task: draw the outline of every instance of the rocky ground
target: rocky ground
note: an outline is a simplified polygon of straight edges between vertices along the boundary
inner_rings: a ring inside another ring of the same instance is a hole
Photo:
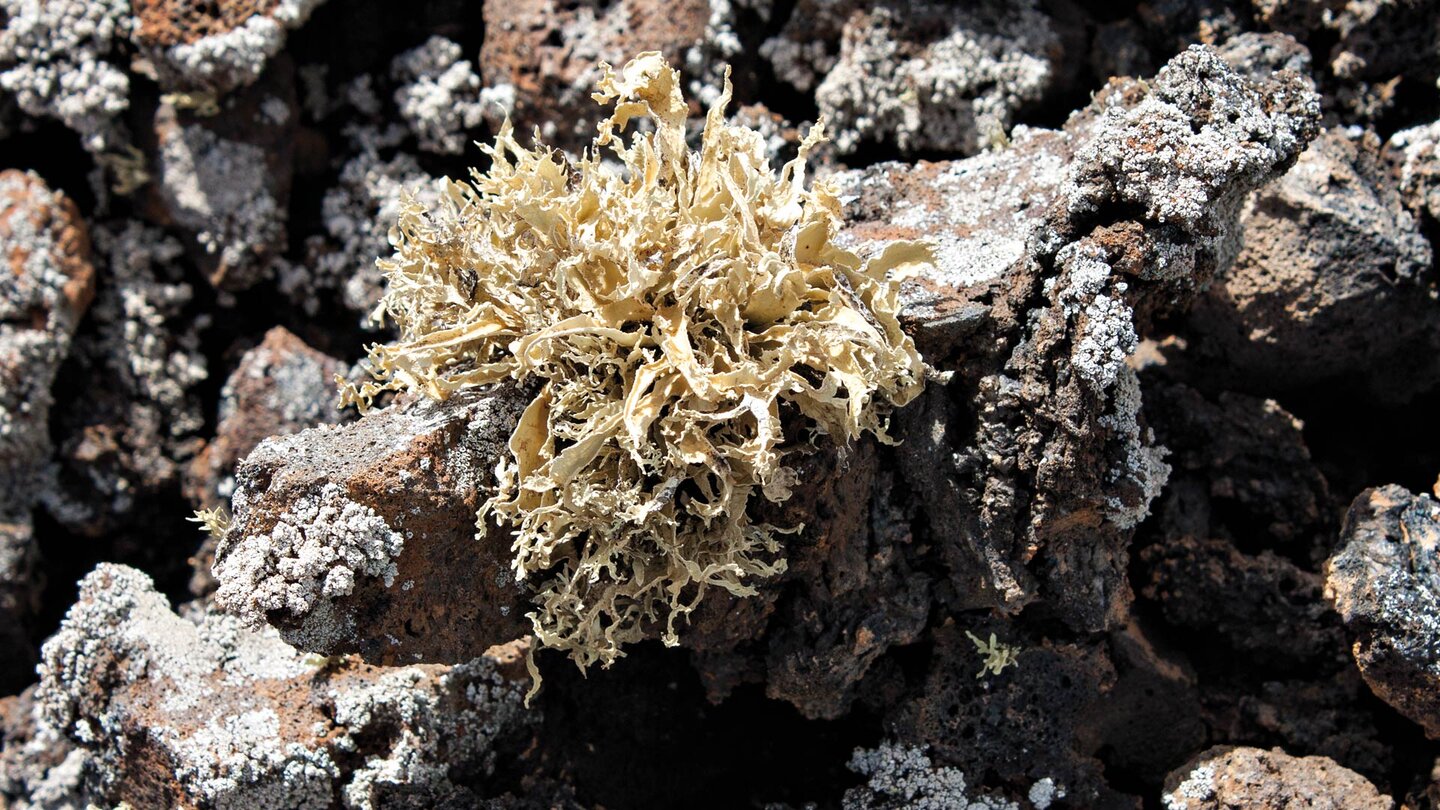
[[[434,0],[0,0],[0,421],[0,808],[655,808],[1440,808],[1440,336],[1434,246],[1440,231],[1440,10],[1427,0],[1157,0],[1151,3],[798,0]],[[803,457],[794,497],[757,518],[807,528],[785,541],[789,569],[748,598],[707,597],[671,649],[651,640],[584,677],[561,654],[538,652],[544,687],[527,708],[530,594],[511,575],[509,533],[474,527],[524,400],[507,387],[437,402],[403,397],[364,416],[336,409],[336,377],[356,379],[366,345],[389,337],[370,317],[384,289],[376,266],[406,194],[431,201],[485,158],[476,147],[504,121],[572,153],[589,143],[602,110],[589,99],[596,66],[657,49],[682,71],[697,118],[733,66],[734,117],[766,135],[778,167],[821,115],[833,139],[811,156],[845,201],[844,245],[864,255],[895,239],[928,239],[936,262],[901,282],[902,321],[935,373],[924,395],[894,415],[894,445],[870,439]],[[184,518],[220,506],[235,516],[218,546]]]

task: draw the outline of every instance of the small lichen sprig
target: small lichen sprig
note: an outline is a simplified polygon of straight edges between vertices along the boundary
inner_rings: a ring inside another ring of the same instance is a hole
[[[817,441],[850,442],[868,431],[885,441],[889,410],[913,400],[923,386],[923,362],[897,320],[897,292],[886,276],[930,260],[926,247],[898,242],[867,262],[834,244],[841,206],[829,185],[804,186],[805,155],[823,138],[819,124],[804,138],[797,157],[775,174],[760,134],[725,122],[730,82],[708,114],[698,153],[688,149],[679,74],[654,52],[640,55],[618,72],[604,64],[595,101],[615,106],[590,151],[573,164],[554,150],[523,147],[506,123],[486,151],[493,165],[466,185],[451,183],[438,207],[406,202],[392,235],[396,254],[380,263],[389,284],[382,308],[400,330],[397,342],[370,348],[374,381],[345,390],[343,399],[364,406],[381,390],[406,390],[442,399],[460,389],[513,380],[536,392],[517,424],[498,474],[498,490],[481,511],[515,527],[513,571],[535,587],[534,633],[544,645],[566,651],[580,667],[613,662],[625,646],[657,630],[666,644],[677,644],[677,624],[714,587],[740,597],[755,593],[754,581],[783,572],[782,529],[751,520],[746,510],[757,495],[774,503],[787,500],[796,481],[786,457]],[[649,119],[650,131],[625,133],[633,119]],[[620,165],[601,159],[607,149]]]
[[[967,630],[966,635],[976,646],[979,653],[983,658],[981,669],[976,674],[977,679],[983,678],[987,673],[997,676],[1008,666],[1018,666],[1019,649],[1015,647],[998,642],[996,634],[992,632],[987,642]]]
[[[188,522],[197,523],[200,530],[217,539],[221,539],[228,533],[231,523],[231,515],[222,507],[195,510],[192,517],[186,518]]]

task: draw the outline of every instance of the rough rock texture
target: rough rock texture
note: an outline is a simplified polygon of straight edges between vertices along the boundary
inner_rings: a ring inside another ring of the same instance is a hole
[[[1415,495],[1394,485],[1365,491],[1357,497],[1345,519],[1341,547],[1328,563],[1326,590],[1356,641],[1352,652],[1363,676],[1375,694],[1422,727],[1430,738],[1440,737],[1440,505],[1428,494]]]
[[[1166,370],[1158,367],[1143,374],[1147,421],[1154,427],[1158,441],[1170,451],[1167,461],[1173,469],[1166,490],[1154,508],[1158,521],[1149,528],[1164,537],[1220,538],[1248,550],[1281,549],[1318,564],[1329,552],[1340,516],[1332,501],[1327,482],[1318,470],[1302,435],[1304,424],[1275,401],[1229,392],[1210,398],[1188,385],[1163,381]]]
[[[1363,0],[1359,2],[1309,2],[1305,0],[1251,0],[1259,23],[1324,48],[1315,52],[1316,60],[1323,65],[1331,88],[1328,102],[1343,114],[1363,120],[1377,119],[1393,108],[1401,96],[1415,87],[1433,87],[1440,70],[1437,46],[1440,42],[1440,28],[1428,3],[1411,0]]]
[[[1396,132],[1385,144],[1384,153],[1393,170],[1399,174],[1399,191],[1404,203],[1417,215],[1425,214],[1432,220],[1440,220],[1440,150],[1440,121]]]
[[[270,58],[279,53],[290,30],[302,25],[322,0],[229,0],[200,4],[174,0],[134,0],[135,25],[132,38],[147,60],[146,69],[165,91],[219,96],[257,80]]]
[[[1116,81],[1066,127],[1074,156],[1039,222],[1026,236],[1026,251],[1000,275],[996,290],[967,288],[940,275],[929,287],[940,300],[924,302],[927,309],[971,314],[966,330],[995,361],[967,369],[952,387],[974,401],[969,415],[951,397],[931,396],[898,417],[907,426],[903,469],[921,471],[911,481],[927,503],[932,534],[946,555],[956,606],[1016,610],[1040,598],[1049,612],[1077,628],[1100,629],[1118,623],[1129,600],[1124,547],[1169,473],[1163,454],[1141,423],[1139,381],[1125,362],[1149,319],[1185,301],[1234,253],[1238,205],[1246,193],[1286,167],[1314,131],[1316,99],[1296,76],[1281,73],[1258,84],[1237,76],[1209,51],[1193,49],[1175,59],[1150,84]],[[991,215],[1001,225],[1028,218]],[[1217,119],[1212,111],[1220,107],[1234,112]]]
[[[181,110],[173,99],[158,106],[146,145],[152,182],[145,200],[147,216],[158,225],[177,227],[186,233],[188,250],[214,286],[234,291],[252,286],[270,271],[273,258],[286,247],[285,223],[293,172],[294,137],[298,118],[290,60],[281,58],[256,83],[216,104],[216,110]]]
[[[306,243],[307,260],[280,271],[279,288],[312,315],[338,295],[341,304],[354,311],[369,316],[377,307],[383,292],[383,278],[374,261],[388,249],[387,235],[398,217],[402,195],[410,194],[428,205],[437,202],[444,180],[427,175],[413,157],[404,153],[382,160],[376,148],[366,148],[344,165],[339,172],[339,182],[327,191],[321,205],[325,236],[312,236]]]
[[[1254,76],[1281,70],[1289,70],[1306,77],[1311,77],[1313,65],[1310,51],[1292,36],[1281,33],[1263,33],[1249,32],[1228,38],[1217,46],[1217,52],[1235,70]]]
[[[623,0],[619,2],[542,0],[520,3],[503,0],[485,0],[486,33],[479,59],[482,81],[510,113],[518,133],[527,133],[537,126],[546,142],[569,149],[590,143],[602,111],[590,98],[597,63],[603,60],[619,66],[639,52],[655,50],[665,54],[676,68],[687,68],[693,77],[706,75],[705,42],[729,27],[723,11],[729,4],[713,4],[707,0],[683,0],[671,3],[657,3],[652,0]],[[502,110],[484,110],[495,121]]]
[[[94,277],[87,231],[71,199],[51,189],[35,174],[7,170],[0,173],[0,311],[0,660],[0,684],[23,684],[35,657],[26,632],[37,608],[40,584],[34,571],[37,551],[31,517],[50,474],[52,385],[70,347],[71,338],[94,295]]]
[[[1267,751],[1255,748],[1220,746],[1205,751],[1177,770],[1167,779],[1162,800],[1166,810],[1220,810],[1224,808],[1250,808],[1272,810],[1307,808],[1314,810],[1387,810],[1394,807],[1393,800],[1380,794],[1370,782],[1326,758],[1317,756],[1293,757],[1278,749]]]
[[[902,313],[927,363],[947,370],[958,364],[977,369],[994,366],[1007,346],[1008,333],[1019,328],[1033,278],[1028,244],[1057,195],[1073,152],[1073,142],[1062,133],[1018,127],[1008,148],[955,162],[884,163],[862,170],[842,171],[827,179],[850,199],[846,207],[846,228],[839,241],[854,250],[876,249],[891,239],[928,239],[933,247],[934,269],[901,281]]]
[[[201,508],[212,508],[227,503],[234,490],[234,472],[237,464],[262,441],[270,436],[288,435],[324,423],[342,422],[351,415],[338,409],[334,378],[347,372],[345,364],[306,345],[301,339],[281,326],[268,331],[260,345],[246,352],[222,388],[219,417],[214,438],[192,462],[187,473],[187,495]]]
[[[1087,726],[1086,714],[1099,709],[1102,694],[1113,688],[1116,672],[1103,646],[1041,643],[1032,645],[998,625],[980,625],[967,631],[983,639],[998,631],[1002,642],[1019,647],[1017,665],[994,675],[981,669],[982,655],[958,625],[949,625],[935,632],[935,660],[920,693],[891,713],[886,729],[900,741],[912,745],[929,745],[932,758],[968,774],[993,773],[1009,785],[1029,785],[1046,778],[1065,791],[1077,806],[1107,806],[1119,800],[1099,776],[1100,762],[1094,757],[1102,740],[1080,731]],[[976,747],[975,740],[985,740],[984,748]]]
[[[1440,363],[1423,361],[1436,356],[1440,338],[1428,313],[1435,307],[1435,284],[1429,272],[1432,250],[1381,170],[1376,138],[1331,129],[1315,141],[1288,174],[1253,197],[1244,218],[1245,244],[1231,269],[1223,274],[1193,311],[1190,322],[1197,336],[1197,350],[1224,359],[1226,377],[1250,387],[1272,390],[1333,381],[1367,384],[1381,399],[1403,399],[1433,383],[1440,374]]]
[[[292,434],[321,424],[347,421],[353,414],[337,410],[335,378],[349,371],[343,363],[307,346],[299,337],[280,326],[268,331],[260,345],[246,352],[222,388],[218,423],[214,437],[186,468],[183,483],[186,497],[200,509],[225,508],[234,490],[236,465],[262,441],[271,436]],[[211,572],[217,538],[209,535],[191,560],[195,572],[190,589],[195,595],[208,595],[216,588]]]
[[[807,530],[787,546],[788,572],[762,586],[758,595],[746,600],[709,600],[696,611],[681,644],[696,651],[696,660],[710,700],[719,701],[741,682],[763,681],[768,697],[789,701],[807,717],[832,718],[844,714],[855,699],[864,676],[890,648],[915,642],[924,628],[929,612],[931,581],[920,572],[907,516],[894,502],[896,476],[882,471],[876,444],[867,441],[845,451],[816,453],[799,464],[797,474],[811,484],[766,519],[780,526],[805,521]]]
[[[891,742],[883,742],[879,747],[869,750],[857,749],[849,764],[850,769],[868,779],[864,786],[847,791],[843,804],[844,810],[893,810],[962,807],[968,810],[1018,810],[1018,803],[986,793],[971,794],[963,773],[953,767],[934,766],[922,747],[909,747]],[[1053,800],[1064,797],[1064,790],[1055,788],[1052,780],[1036,781],[1028,797],[1035,808],[1046,808]]]
[[[379,669],[359,664],[307,659],[273,634],[247,632],[232,618],[207,614],[194,623],[174,614],[146,576],[123,566],[103,565],[81,582],[79,599],[46,647],[36,696],[41,721],[78,745],[87,789],[100,801],[142,807],[181,806],[276,808],[381,807],[473,800],[493,765],[497,746],[527,724],[514,666],[502,667],[502,650],[460,666]]]
[[[836,146],[845,153],[865,143],[891,143],[902,152],[943,151],[971,154],[992,143],[1003,143],[1017,113],[1035,104],[1064,77],[1060,68],[1061,42],[1050,21],[1034,2],[1007,3],[989,2],[961,7],[927,0],[911,0],[868,7],[850,2],[851,11],[840,32],[839,54],[815,90],[816,103],[833,127]],[[806,51],[816,46],[807,15],[798,11],[780,37],[769,45],[770,57],[782,61],[782,76],[795,70],[784,62],[805,59]],[[838,12],[832,7],[826,13],[833,18]]]
[[[59,481],[42,498],[49,512],[69,530],[95,537],[128,517],[138,500],[176,481],[181,464],[199,450],[196,434],[204,424],[195,388],[207,375],[205,357],[200,353],[198,332],[205,321],[186,311],[194,292],[177,261],[183,252],[179,244],[159,231],[133,221],[98,225],[92,229],[98,277],[96,299],[85,325],[75,338],[72,354],[75,369],[57,406]]]
[[[1201,685],[1202,718],[1209,730],[1207,738],[1213,745],[1247,740],[1329,758],[1383,786],[1392,777],[1397,757],[1403,755],[1404,747],[1423,743],[1423,735],[1417,732],[1403,736],[1379,730],[1387,724],[1364,707],[1373,699],[1361,677],[1348,661],[1337,670],[1329,663],[1300,665],[1272,656],[1256,658],[1200,654],[1196,663],[1211,668],[1210,682]],[[1237,671],[1236,662],[1258,662],[1268,672],[1294,673],[1287,675],[1263,675],[1238,682],[1224,673]],[[1186,758],[1195,748],[1169,760],[1167,769]]]
[[[417,401],[377,411],[352,424],[321,427],[264,441],[237,470],[233,521],[216,554],[217,604],[253,625],[274,624],[286,640],[305,650],[330,654],[358,652],[371,662],[463,661],[527,633],[526,605],[510,573],[507,535],[493,527],[476,539],[475,514],[492,484],[495,464],[523,405],[511,389],[491,393],[456,396],[445,402]]]
[[[42,707],[35,702],[35,685],[20,694],[0,699],[0,805],[17,810],[49,810],[87,807],[83,783],[84,772],[90,760],[89,753],[78,748],[45,720]]]
[[[81,135],[85,148],[98,153],[117,145],[118,116],[129,107],[130,79],[115,61],[111,50],[128,35],[132,24],[127,0],[6,0],[0,7],[0,88],[14,95],[22,109],[31,115],[56,118]]]
[[[1243,554],[1227,541],[1179,537],[1146,549],[1139,555],[1151,579],[1143,591],[1146,598],[1158,601],[1167,621],[1176,626],[1216,631],[1237,651],[1273,662],[1289,661],[1302,664],[1329,663],[1345,649],[1338,619],[1322,597],[1324,579],[1267,550],[1253,556]]]

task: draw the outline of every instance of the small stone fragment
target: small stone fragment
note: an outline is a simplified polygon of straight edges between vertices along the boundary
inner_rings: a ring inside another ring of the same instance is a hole
[[[1328,563],[1326,591],[1356,641],[1352,652],[1361,673],[1376,695],[1423,728],[1431,739],[1440,738],[1440,504],[1429,493],[1416,495],[1394,485],[1364,491],[1355,500],[1345,518],[1340,549]]]
[[[219,418],[215,437],[188,467],[187,494],[200,508],[213,508],[227,503],[234,490],[235,466],[267,437],[292,434],[320,424],[344,421],[348,415],[336,407],[335,378],[347,371],[345,364],[306,345],[301,339],[281,326],[268,331],[260,345],[246,352],[222,388]]]
[[[1166,810],[1227,810],[1231,808],[1252,808],[1256,810],[1281,810],[1285,808],[1306,808],[1310,810],[1389,810],[1395,806],[1393,800],[1380,794],[1369,781],[1324,756],[1293,757],[1276,748],[1270,751],[1254,748],[1219,746],[1207,750],[1173,772],[1166,780],[1162,801]]]

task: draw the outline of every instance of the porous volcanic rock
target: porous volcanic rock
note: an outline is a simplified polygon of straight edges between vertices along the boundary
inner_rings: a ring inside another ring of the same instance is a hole
[[[1393,800],[1381,794],[1364,778],[1322,756],[1293,757],[1278,749],[1267,751],[1255,748],[1220,746],[1206,751],[1172,773],[1166,782],[1162,800],[1167,810],[1221,810],[1225,808],[1252,808],[1256,810],[1284,810],[1288,808],[1309,808],[1313,810],[1390,810],[1394,805]]]

